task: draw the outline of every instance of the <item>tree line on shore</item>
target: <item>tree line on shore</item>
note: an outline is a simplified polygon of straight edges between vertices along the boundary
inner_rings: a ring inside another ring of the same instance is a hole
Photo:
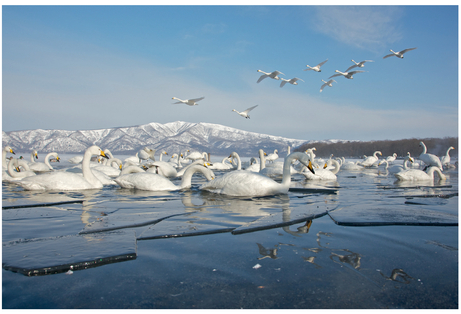
[[[458,137],[445,137],[443,138],[432,138],[416,139],[416,138],[396,140],[365,141],[352,141],[332,143],[306,143],[294,149],[294,151],[304,151],[309,148],[316,147],[315,155],[319,157],[328,157],[332,154],[337,157],[361,158],[365,155],[370,157],[376,151],[380,151],[383,157],[392,156],[395,152],[398,157],[405,157],[409,151],[412,157],[418,157],[424,149],[418,144],[422,141],[427,146],[427,152],[440,157],[445,156],[449,147],[455,147],[449,153],[452,158],[458,158]]]

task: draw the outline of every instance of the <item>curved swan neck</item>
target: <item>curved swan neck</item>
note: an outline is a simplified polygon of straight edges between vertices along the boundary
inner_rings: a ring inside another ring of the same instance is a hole
[[[427,150],[426,145],[422,142],[420,142],[420,146],[424,147],[423,148],[423,152],[420,154],[426,154],[427,152]]]
[[[434,178],[434,171],[435,173],[436,171],[439,176],[440,180],[445,180],[446,178],[446,177],[438,167],[433,166],[432,168],[431,166],[427,172],[427,173],[433,180]]]
[[[44,162],[46,166],[48,166],[52,171],[53,169],[53,168],[50,163],[49,161],[53,155],[53,158],[54,156],[55,158],[57,154],[55,153],[50,153],[46,155]]]
[[[92,185],[96,187],[98,186],[102,186],[102,184],[95,176],[92,171],[90,167],[90,163],[92,155],[96,155],[97,154],[92,152],[92,148],[94,148],[94,146],[92,146],[85,151],[84,156],[82,162],[82,169],[83,177]]]
[[[199,172],[203,174],[208,180],[211,180],[212,176],[211,175],[211,170],[208,169],[201,165],[197,164],[188,168],[185,172],[182,178],[180,188],[183,189],[188,188],[192,185],[191,184],[192,177],[195,172]]]
[[[297,160],[301,161],[303,158],[304,160],[308,159],[308,157],[305,153],[299,152],[294,152],[285,158],[283,166],[283,175],[281,185],[285,187],[286,188],[290,186],[291,182],[291,165],[293,160]]]
[[[338,161],[333,159],[332,158],[332,162],[335,166],[335,169],[334,169],[330,171],[334,174],[337,174],[338,173],[340,169],[340,165]],[[387,167],[386,168],[387,170]]]
[[[238,163],[237,166],[237,170],[241,170],[241,160],[239,156],[236,152],[233,152],[230,157],[236,158]]]

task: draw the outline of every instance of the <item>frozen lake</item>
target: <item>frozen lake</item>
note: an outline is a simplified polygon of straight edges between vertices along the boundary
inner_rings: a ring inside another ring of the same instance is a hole
[[[446,180],[439,183],[413,183],[397,184],[394,176],[381,173],[375,168],[359,171],[339,171],[337,181],[308,183],[300,174],[293,175],[292,190],[286,195],[259,198],[243,197],[228,197],[200,191],[198,187],[206,179],[194,174],[192,190],[170,192],[150,192],[122,189],[117,186],[107,186],[102,189],[79,192],[32,192],[8,183],[2,183],[2,259],[3,309],[111,309],[140,308],[173,309],[277,309],[394,308],[401,309],[458,308],[458,170],[445,170]],[[62,162],[54,168],[68,167],[68,156],[61,155]],[[214,171],[216,176],[223,175],[223,171]]]

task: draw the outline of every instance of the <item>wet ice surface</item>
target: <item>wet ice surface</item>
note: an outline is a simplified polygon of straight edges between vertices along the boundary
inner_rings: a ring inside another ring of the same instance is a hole
[[[13,185],[3,184],[3,241],[2,256],[3,308],[274,308],[458,308],[458,171],[445,171],[448,179],[439,183],[396,184],[393,176],[380,176],[376,169],[361,171],[340,171],[337,182],[307,182],[299,175],[293,176],[292,190],[286,195],[258,198],[221,196],[196,189],[205,180],[199,176],[194,176],[192,189],[187,191],[155,192],[128,190],[113,187],[81,192],[49,193],[25,191]]]

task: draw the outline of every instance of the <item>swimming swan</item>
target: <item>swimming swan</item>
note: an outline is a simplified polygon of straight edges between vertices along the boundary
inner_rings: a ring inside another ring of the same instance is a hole
[[[441,162],[443,166],[448,167],[450,166],[450,161],[451,159],[449,153],[450,150],[455,149],[452,145],[451,147],[449,147],[447,151],[445,156],[442,157]]]
[[[159,174],[167,178],[172,178],[177,177],[177,171],[175,167],[173,166],[168,162],[162,160],[162,156],[164,155],[168,155],[166,151],[162,151],[159,156],[159,160],[149,164],[149,169],[146,170],[146,172],[150,172]]]
[[[46,155],[44,162],[36,162],[29,164],[30,171],[31,170],[37,172],[49,172],[47,171],[53,170],[53,168],[49,162],[49,161],[53,156],[59,163],[60,159],[57,153],[55,152],[53,152]]]
[[[386,159],[387,162],[390,163],[396,160],[397,156],[396,152],[395,154],[394,152],[392,156],[388,156]]]
[[[280,80],[281,79],[277,76],[281,74],[284,75],[283,73],[279,71],[274,71],[269,73],[261,70],[257,70],[257,72],[260,72],[265,74],[261,75],[257,82],[258,83],[259,83],[264,79],[268,77],[269,77],[276,80]]]
[[[176,97],[171,98],[179,101],[173,104],[178,104],[183,103],[187,105],[192,106],[198,105],[197,102],[204,99],[206,97],[202,97],[193,99],[182,100]]]
[[[168,179],[161,175],[153,173],[144,172],[122,175],[114,180],[123,188],[144,190],[151,191],[172,191],[185,189],[191,187],[192,176],[196,171],[204,174],[207,180],[213,180],[214,174],[211,170],[202,165],[197,164],[192,166],[187,169],[182,178],[180,186],[177,186]]]
[[[7,170],[8,166],[6,159],[6,154],[9,153],[15,154],[13,150],[10,146],[5,146],[2,151],[2,168],[3,170]]]
[[[438,167],[443,171],[442,163],[438,157],[432,154],[428,154],[427,151],[426,145],[421,141],[419,145],[423,147],[423,152],[420,154],[419,159],[424,162],[427,166],[426,168],[432,166]]]
[[[427,172],[427,173],[421,170],[415,169],[411,169],[399,172],[394,174],[397,179],[401,181],[423,181],[434,180],[434,172],[438,172],[437,173],[439,177],[439,180],[446,180],[446,176],[441,172],[440,168],[439,168],[435,166],[431,166]]]
[[[340,166],[339,162],[333,159],[331,159],[331,163],[333,164],[335,168],[331,170],[323,169],[317,169],[316,168],[315,173],[309,172],[311,171],[306,171],[305,167],[303,167],[303,171],[299,172],[305,176],[306,180],[337,180],[337,176],[336,175],[339,171],[340,170]],[[327,164],[325,164],[326,168]]]
[[[320,67],[328,61],[328,59],[326,59],[326,60],[313,67],[312,67],[308,65],[305,66],[309,68],[302,70],[305,71],[313,70],[317,72],[321,72],[321,71]]]
[[[259,105],[255,105],[255,106],[249,108],[244,111],[240,112],[234,109],[232,111],[236,112],[236,113],[245,118],[250,119],[249,112],[258,106]]]
[[[360,165],[364,167],[370,167],[374,165],[378,160],[377,154],[381,155],[382,157],[382,153],[379,151],[375,151],[372,156],[367,157],[364,161],[357,163]]]
[[[394,174],[398,172],[404,171],[410,169],[407,164],[407,162],[409,162],[413,163],[414,161],[412,157],[408,156],[406,156],[402,165],[393,165],[389,167],[389,163],[388,160],[382,160],[378,165],[378,166],[384,164],[385,164],[385,168],[389,173]]]
[[[76,173],[61,171],[51,172],[35,176],[27,177],[15,183],[27,190],[38,190],[43,191],[47,190],[56,191],[70,191],[102,188],[103,184],[95,177],[90,167],[90,160],[93,155],[106,157],[104,153],[98,146],[93,145],[86,150],[84,156],[82,163],[82,168],[83,176]]]
[[[7,175],[3,175],[2,180],[2,181],[6,181],[9,182],[23,179],[23,178],[36,175],[36,173],[32,171],[30,171],[28,163],[24,160],[20,159],[12,158],[8,163]],[[19,171],[19,167],[23,167],[24,171]]]
[[[283,178],[281,184],[261,174],[244,170],[240,170],[230,172],[218,178],[204,184],[199,189],[204,190],[219,194],[224,194],[234,196],[263,196],[279,194],[287,194],[290,186],[291,180],[290,167],[293,160],[298,160],[302,163],[307,166],[313,171],[310,163],[309,158],[306,154],[299,152],[294,152],[285,158],[284,165]]]

